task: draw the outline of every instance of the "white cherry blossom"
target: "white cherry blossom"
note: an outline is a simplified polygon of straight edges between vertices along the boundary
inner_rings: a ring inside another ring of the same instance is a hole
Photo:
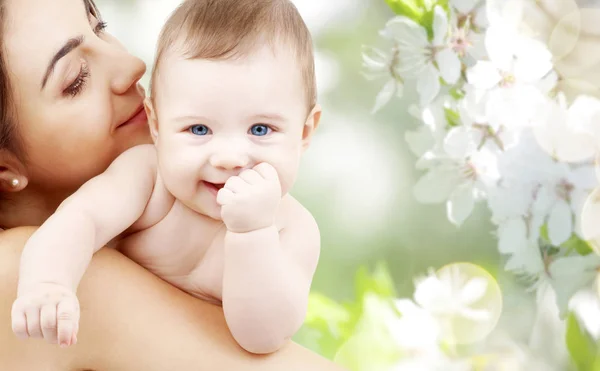
[[[376,97],[374,106],[371,113],[375,113],[391,101],[394,96],[401,98],[403,94],[404,87],[402,78],[395,72],[395,60],[397,51],[393,51],[389,54],[378,49],[374,48],[365,48],[362,53],[364,74],[367,79],[372,80],[383,77],[386,77],[386,82]]]
[[[433,39],[429,40],[425,29],[410,18],[399,16],[388,22],[384,31],[385,35],[395,40],[397,44],[398,54],[398,70],[402,76],[417,79],[417,90],[419,94],[421,104],[425,105],[431,102],[438,94],[440,90],[440,77],[448,84],[455,84],[460,77],[461,69],[461,63],[457,54],[453,51],[448,42],[449,27],[447,14],[441,6],[436,6],[434,10],[433,33]]]
[[[568,162],[577,162],[590,159],[597,152],[600,129],[597,124],[600,117],[600,99],[580,95],[569,107],[564,94],[559,94],[555,100],[549,100],[545,110],[539,112],[541,124],[534,127],[533,131],[540,146],[551,156],[561,161]]]
[[[502,126],[518,128],[534,125],[539,114],[547,105],[546,95],[555,84],[556,77],[552,70],[552,56],[544,44],[534,39],[523,37],[510,28],[499,25],[492,25],[486,30],[485,43],[489,60],[481,60],[467,70],[467,81],[474,86],[476,93],[476,101],[485,105],[485,114],[490,124],[495,128]]]

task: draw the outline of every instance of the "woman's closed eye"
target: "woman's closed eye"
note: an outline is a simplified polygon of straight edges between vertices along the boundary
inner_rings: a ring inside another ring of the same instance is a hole
[[[190,132],[195,135],[202,136],[212,133],[210,129],[206,125],[200,124],[198,125],[194,125],[189,128],[189,132]]]
[[[249,131],[250,134],[256,136],[264,136],[272,132],[273,129],[267,125],[263,124],[256,124],[251,127]]]
[[[107,22],[101,21],[99,21],[94,28],[94,32],[98,35],[105,31],[107,27]]]
[[[82,62],[81,66],[80,71],[74,81],[69,84],[69,85],[63,92],[65,95],[73,97],[77,96],[82,91],[85,86],[90,75],[90,72],[86,62]]]
[[[81,93],[85,86],[90,76],[90,71],[88,66],[86,62],[82,61],[81,67],[79,73],[74,80],[70,83],[68,87],[64,89],[63,94],[67,96],[74,97]],[[99,21],[94,28],[94,33],[99,36],[105,31],[107,27],[107,22]]]

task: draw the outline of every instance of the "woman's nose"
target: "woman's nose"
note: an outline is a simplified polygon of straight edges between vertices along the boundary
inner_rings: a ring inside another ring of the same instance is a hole
[[[146,71],[146,65],[142,60],[134,56],[122,47],[118,45],[113,45],[110,57],[112,59],[111,63],[114,67],[111,83],[111,88],[115,94],[119,95],[127,93],[131,88],[136,86],[137,82],[141,79]]]

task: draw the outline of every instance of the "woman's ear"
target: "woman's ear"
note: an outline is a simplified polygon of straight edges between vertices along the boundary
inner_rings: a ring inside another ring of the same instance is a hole
[[[25,168],[20,160],[11,152],[3,148],[0,152],[0,192],[18,192],[27,187],[28,179],[25,172]]]
[[[302,136],[302,145],[304,151],[309,147],[312,137],[318,126],[320,121],[322,110],[320,105],[316,104],[309,114],[307,119],[304,124]]]
[[[144,99],[144,105],[147,117],[151,136],[154,143],[156,143],[158,138],[158,122],[155,109],[154,108],[152,100],[149,96]]]

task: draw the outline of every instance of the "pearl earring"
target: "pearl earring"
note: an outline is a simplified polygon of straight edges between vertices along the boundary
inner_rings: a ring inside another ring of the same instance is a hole
[[[19,181],[18,179],[14,178],[13,180],[12,178],[11,185],[14,188],[18,187],[20,182]]]

